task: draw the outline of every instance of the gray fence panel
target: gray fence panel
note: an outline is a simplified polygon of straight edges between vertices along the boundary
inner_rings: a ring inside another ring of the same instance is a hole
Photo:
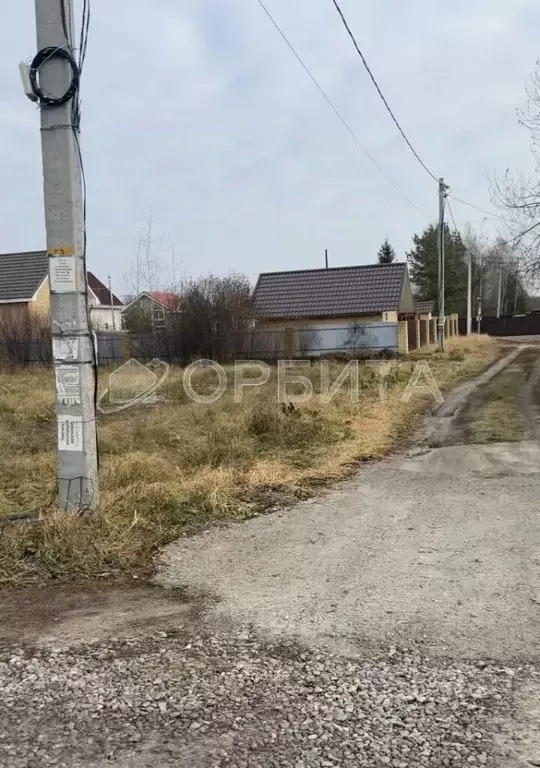
[[[127,334],[117,333],[96,332],[97,346],[97,356],[99,365],[115,365],[123,362],[124,356],[124,341]]]
[[[193,360],[203,357],[215,359],[219,363],[231,362],[235,359],[262,359],[270,362],[288,356],[303,358],[337,355],[355,356],[363,353],[388,351],[398,353],[398,323],[376,323],[333,327],[315,326],[305,329],[298,328],[289,330],[249,330],[231,334],[228,338],[212,337],[197,345],[183,339],[180,332],[174,335],[144,334],[131,334],[127,332],[95,332],[98,364],[104,366],[120,366],[128,355],[144,363],[156,358],[168,363],[187,364]],[[51,362],[50,343],[46,341],[0,342],[0,362],[23,363]]]
[[[52,354],[50,342],[46,340],[33,340],[31,341],[0,341],[0,362],[11,364],[18,364],[41,363],[46,364],[52,362]]]
[[[382,350],[386,349],[398,353],[398,323],[385,323],[383,324],[360,324],[352,326],[333,328],[315,327],[295,332],[296,342],[294,348],[295,354],[311,356],[324,355],[335,353],[350,354],[357,352]]]

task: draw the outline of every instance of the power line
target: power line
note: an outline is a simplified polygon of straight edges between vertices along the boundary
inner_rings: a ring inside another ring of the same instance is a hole
[[[507,240],[501,241],[497,243],[500,246],[512,245],[536,228],[540,226],[540,222],[536,222],[517,235]],[[450,196],[456,201],[487,214],[489,216],[500,219],[506,223],[512,223],[510,219],[491,213],[484,209],[453,196]],[[449,210],[451,209],[448,200]]]
[[[540,222],[537,222],[532,225],[516,236],[508,240],[497,243],[495,243],[501,246],[509,245],[515,242],[523,237],[531,231],[537,227],[540,226]]]
[[[407,145],[420,164],[433,179],[437,181],[436,177],[426,165],[414,148],[401,126],[384,95],[364,55],[361,50],[341,8],[336,0],[332,0],[333,5],[338,13],[345,28],[351,40],[383,103]],[[494,218],[498,218],[504,221],[509,221],[503,217],[488,211],[464,200],[452,196],[454,200],[484,213]]]
[[[367,60],[360,49],[355,37],[337,1],[338,0],[332,0],[334,6],[339,15],[344,26],[351,40],[381,99],[392,119],[409,148],[417,160],[427,173],[436,181],[438,181],[437,177],[435,176],[423,161],[412,145],[393,112],[368,64]]]
[[[501,241],[497,241],[495,245],[501,246],[512,245],[517,241],[536,228],[540,226],[540,222],[536,222],[514,237],[507,240]],[[451,207],[449,197],[451,196],[447,196],[447,204],[454,227],[457,232],[457,227]],[[464,202],[456,198],[452,198],[460,202]],[[507,219],[503,219],[504,221],[508,221]],[[464,204],[469,205],[468,202]]]
[[[469,207],[484,213],[488,216],[499,219],[506,222],[510,221],[504,217],[494,213],[487,211],[487,210],[468,202],[453,195],[448,195],[454,200]]]
[[[454,229],[454,236],[450,232],[450,241],[452,249],[452,257],[455,263],[456,257],[456,244],[455,242],[456,238],[455,236],[459,234],[457,226],[452,209],[451,208],[450,201],[447,194],[445,195],[446,205],[450,214]],[[454,290],[449,292],[449,295],[455,295],[458,289],[454,288]],[[442,235],[444,238],[444,230]]]
[[[458,232],[458,230],[454,216],[450,203],[450,201],[447,194],[446,200],[448,209],[448,210],[450,214],[454,228],[455,231]]]
[[[295,49],[266,6],[263,0],[256,0],[294,56],[305,72],[327,103],[344,127],[359,147],[378,170],[386,179],[395,190],[413,207],[421,211],[421,209],[402,192],[362,144],[356,134],[341,114],[330,98],[316,79]]]
[[[421,209],[402,192],[362,144],[354,131],[346,121],[330,98],[316,79],[276,21],[262,0],[257,1],[281,37],[341,123],[364,153],[393,188],[414,208],[421,211]],[[337,1],[331,0],[351,40],[383,103],[407,145],[419,163],[434,181],[439,181],[435,175],[423,161],[408,138],[396,117],[384,95]],[[450,197],[457,202],[479,211],[490,217],[509,223],[508,219],[455,196],[447,194],[446,199],[455,225],[448,198]],[[514,240],[527,233],[537,225],[532,226]]]

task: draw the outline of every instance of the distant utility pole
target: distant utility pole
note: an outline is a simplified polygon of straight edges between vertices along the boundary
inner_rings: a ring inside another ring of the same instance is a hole
[[[445,281],[444,270],[445,266],[444,249],[444,210],[446,191],[448,188],[442,177],[440,177],[438,190],[439,194],[439,212],[438,235],[438,333],[438,347],[440,352],[444,352],[445,330]]]
[[[479,335],[481,329],[482,311],[482,306],[484,282],[484,276],[485,262],[484,257],[485,256],[481,255],[477,263],[479,270],[479,277],[477,298],[476,321],[477,325],[476,327],[476,331]]]
[[[499,265],[498,287],[497,298],[497,305],[496,318],[500,318],[501,313],[502,295],[502,282],[503,268],[502,261]]]
[[[114,331],[116,328],[114,308],[113,291],[112,293],[111,278],[109,274],[108,279],[108,285],[110,302],[112,319],[112,325]]]
[[[518,293],[519,285],[518,274],[517,269],[516,269],[514,277],[515,282],[514,291],[513,315],[515,315],[517,311],[517,307]]]
[[[482,301],[481,296],[478,296],[477,301],[477,313],[476,317],[477,325],[477,332],[479,335],[481,331],[482,311]]]
[[[471,335],[472,331],[472,254],[470,250],[467,253],[467,265],[468,269],[467,290],[467,336]]]
[[[41,132],[47,252],[49,257],[49,277],[52,333],[56,399],[59,503],[61,509],[79,513],[97,513],[99,505],[99,491],[95,407],[95,355],[89,320],[85,255],[85,227],[81,180],[81,167],[78,140],[78,126],[74,124],[75,109],[73,101],[77,99],[80,74],[74,52],[73,0],[35,0],[38,53],[29,71],[32,87],[31,98],[39,103],[41,114]]]

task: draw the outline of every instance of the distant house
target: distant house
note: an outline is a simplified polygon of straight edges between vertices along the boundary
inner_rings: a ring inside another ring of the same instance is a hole
[[[121,323],[123,302],[91,272],[87,272],[87,277],[89,294],[90,312],[91,323],[94,330],[121,330]]]
[[[173,317],[181,311],[181,298],[173,292],[161,291],[146,291],[141,293],[123,307],[122,314],[123,327],[139,331],[162,331],[166,329]]]
[[[281,332],[285,333],[284,352],[302,345],[312,354],[350,347],[389,348],[398,350],[397,322],[400,317],[414,313],[413,297],[406,263],[394,263],[333,268],[264,273],[259,276],[253,295],[253,305],[258,331],[269,334]]]
[[[0,311],[14,314],[28,311],[44,316],[48,315],[50,308],[50,298],[48,272],[48,257],[46,251],[32,251],[0,254]],[[87,272],[88,295],[92,325],[95,330],[120,328],[122,302],[93,273]]]

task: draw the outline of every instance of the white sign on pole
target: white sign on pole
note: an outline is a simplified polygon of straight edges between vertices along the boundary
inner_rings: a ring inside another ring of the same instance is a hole
[[[63,336],[61,337],[53,337],[53,359],[56,361],[75,361],[78,359],[79,343],[79,338],[75,336]]]
[[[82,429],[82,416],[73,416],[61,414],[58,417],[58,451],[73,451],[82,452],[83,448]]]
[[[77,291],[76,276],[76,259],[72,256],[49,256],[49,267],[50,287],[52,292],[59,293],[70,293]]]
[[[59,401],[66,406],[81,404],[80,385],[80,370],[78,365],[62,365],[55,367],[56,390]]]

